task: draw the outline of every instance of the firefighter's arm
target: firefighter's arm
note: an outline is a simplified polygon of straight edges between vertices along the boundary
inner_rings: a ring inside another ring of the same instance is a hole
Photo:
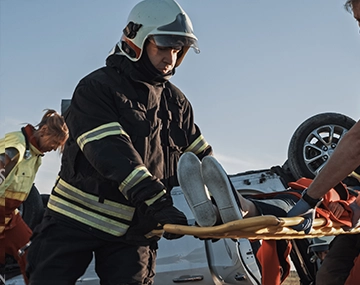
[[[99,174],[105,178],[117,182],[120,186],[131,173],[148,176],[144,168],[142,159],[134,147],[130,138],[130,134],[126,131],[120,123],[119,113],[129,111],[129,104],[116,97],[116,92],[96,81],[88,80],[84,82],[81,81],[75,91],[68,111],[65,119],[70,131],[70,139],[75,141],[86,158]]]
[[[360,120],[343,136],[332,155],[320,172],[316,177],[308,189],[308,195],[315,199],[321,197],[327,193],[330,189],[336,185],[351,173],[359,166],[360,158]]]

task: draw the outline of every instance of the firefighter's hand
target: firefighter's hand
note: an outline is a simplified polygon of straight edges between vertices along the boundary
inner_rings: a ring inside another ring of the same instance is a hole
[[[310,206],[305,200],[301,199],[300,199],[292,209],[288,212],[287,216],[290,217],[295,217],[300,216],[304,218],[304,220],[301,224],[294,226],[290,227],[293,229],[297,231],[304,231],[306,235],[310,232],[312,227],[313,221],[315,217],[315,209]]]
[[[187,219],[184,213],[174,207],[172,201],[171,197],[163,196],[152,204],[148,208],[146,212],[151,215],[158,223],[162,225],[169,224],[188,225]],[[179,238],[184,235],[175,234],[164,232],[163,237],[170,240]]]

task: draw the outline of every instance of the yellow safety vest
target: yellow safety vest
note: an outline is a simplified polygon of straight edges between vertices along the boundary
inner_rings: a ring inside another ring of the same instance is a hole
[[[26,145],[24,136],[21,131],[6,134],[4,138],[0,139],[0,146],[5,145],[5,148],[16,148],[19,152],[19,158],[17,163],[8,175],[5,180],[1,185],[1,193],[5,193],[5,198],[20,201],[24,201],[28,196],[35,178],[37,172],[42,160],[42,153],[36,148],[31,144],[29,145],[30,149],[31,156],[27,159],[24,158],[24,154],[26,149]]]

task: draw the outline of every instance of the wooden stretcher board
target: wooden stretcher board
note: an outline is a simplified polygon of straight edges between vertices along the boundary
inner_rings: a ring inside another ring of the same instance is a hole
[[[191,235],[200,238],[232,238],[236,239],[240,238],[244,238],[256,240],[296,239],[311,238],[325,236],[330,236],[342,234],[355,234],[360,233],[360,227],[347,230],[343,229],[341,224],[331,222],[328,226],[325,218],[319,218],[314,220],[313,227],[309,234],[305,234],[303,231],[299,232],[289,227],[299,224],[303,221],[302,217],[279,218],[271,215],[266,215],[264,216],[258,216],[230,222],[221,225],[209,227],[189,226],[170,224],[164,225],[163,230],[170,233],[185,235]],[[153,231],[153,234],[161,235],[162,230],[158,231]]]

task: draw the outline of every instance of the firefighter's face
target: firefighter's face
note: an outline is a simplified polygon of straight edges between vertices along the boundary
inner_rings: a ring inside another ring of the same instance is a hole
[[[163,74],[166,74],[170,72],[175,66],[177,59],[178,52],[182,49],[170,47],[161,47],[156,45],[153,41],[148,41],[150,42],[146,45],[146,49],[148,57],[149,57],[150,61],[155,68]]]

